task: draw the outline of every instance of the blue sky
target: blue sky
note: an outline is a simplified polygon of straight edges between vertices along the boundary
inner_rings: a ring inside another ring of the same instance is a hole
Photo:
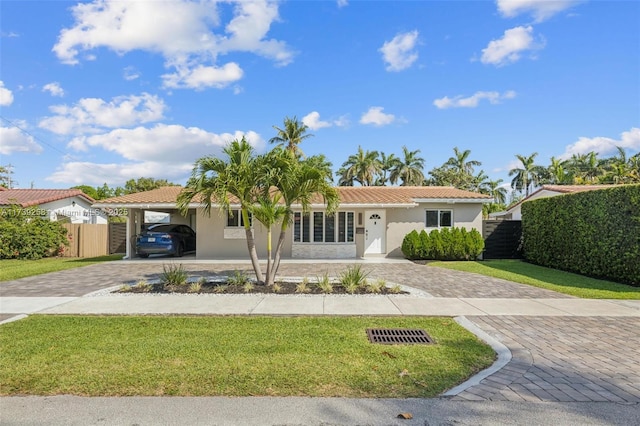
[[[146,176],[184,183],[196,158],[219,154],[227,141],[245,135],[261,154],[269,148],[268,141],[286,116],[296,116],[308,125],[315,136],[300,145],[306,155],[325,154],[337,169],[359,147],[400,155],[403,144],[425,157],[425,173],[447,161],[456,147],[469,150],[490,178],[509,181],[508,170],[515,166],[515,154],[539,153],[537,163],[547,165],[550,158],[595,151],[610,157],[620,145],[631,155],[640,151],[640,1],[503,0],[494,1],[288,1],[284,2],[142,1],[124,2],[0,1],[0,6],[0,165],[12,164],[17,188],[67,188],[77,184],[122,186],[126,180]]]

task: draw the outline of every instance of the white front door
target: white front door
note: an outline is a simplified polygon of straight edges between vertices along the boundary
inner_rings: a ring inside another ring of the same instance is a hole
[[[369,211],[365,211],[365,249],[364,254],[384,254],[385,252],[386,219],[384,210],[373,210]]]

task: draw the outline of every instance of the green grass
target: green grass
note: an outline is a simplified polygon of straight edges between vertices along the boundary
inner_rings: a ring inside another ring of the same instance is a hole
[[[485,261],[465,262],[432,262],[428,265],[456,270],[475,273],[547,289],[566,294],[583,298],[598,299],[640,299],[640,288],[614,282],[587,277],[580,275],[544,267],[517,260],[489,260]]]
[[[36,315],[0,326],[0,395],[53,395],[64,394],[98,396],[140,395],[229,396],[434,397],[493,363],[494,351],[449,318],[277,317],[186,317],[52,316]],[[390,327],[423,328],[438,342],[434,345],[384,345],[368,343],[365,330],[370,327]]]
[[[36,260],[28,260],[8,259],[0,260],[0,281],[6,281],[52,272],[85,266],[96,263],[123,259],[121,254],[117,255],[103,256],[91,258],[71,258],[55,257]]]

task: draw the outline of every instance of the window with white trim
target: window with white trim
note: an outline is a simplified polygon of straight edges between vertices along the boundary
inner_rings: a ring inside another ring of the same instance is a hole
[[[354,242],[355,228],[355,216],[354,212],[339,212],[332,215],[328,215],[323,212],[303,213],[295,211],[293,225],[293,241],[299,243],[319,242],[330,243],[350,243]]]
[[[231,209],[233,210],[228,210],[226,227],[231,228],[238,228],[236,227],[244,228],[244,222],[241,210],[237,209]],[[249,212],[249,218],[250,226],[252,223],[252,216]]]
[[[425,223],[427,228],[453,227],[453,222],[452,218],[453,214],[452,210],[426,210],[426,219]]]

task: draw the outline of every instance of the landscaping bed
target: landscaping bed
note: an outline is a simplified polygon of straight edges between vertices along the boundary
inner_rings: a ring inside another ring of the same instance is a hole
[[[273,285],[266,285],[251,279],[244,272],[236,271],[232,276],[212,277],[199,277],[189,276],[183,265],[163,265],[163,271],[159,279],[151,281],[143,280],[122,285],[115,293],[131,293],[140,294],[144,293],[165,294],[179,293],[186,294],[212,294],[349,294],[353,295],[372,294],[386,295],[391,294],[408,294],[400,285],[387,283],[384,279],[368,279],[366,274],[359,265],[351,266],[341,273],[340,277],[330,277],[326,274],[312,278],[304,277],[297,279],[284,279],[276,281]]]

